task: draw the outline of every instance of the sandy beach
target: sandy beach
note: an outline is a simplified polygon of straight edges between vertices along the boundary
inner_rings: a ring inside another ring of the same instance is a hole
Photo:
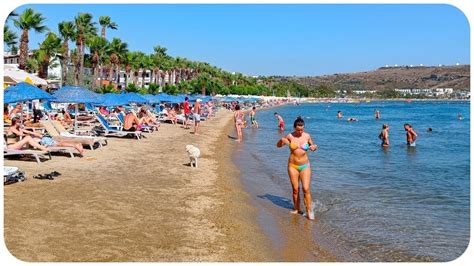
[[[88,150],[85,158],[72,158],[57,156],[39,165],[32,161],[4,160],[5,166],[16,166],[25,171],[28,178],[25,182],[4,186],[4,235],[7,248],[18,259],[29,262],[132,261],[154,262],[195,261],[270,261],[275,257],[270,248],[269,240],[261,231],[255,220],[257,210],[251,206],[248,194],[244,191],[239,179],[238,170],[232,163],[231,158],[233,142],[227,135],[232,133],[232,111],[220,110],[212,120],[201,123],[201,135],[196,136],[176,125],[162,124],[158,132],[146,134],[147,138],[142,140],[110,138],[107,146],[92,151]],[[185,149],[185,144],[194,144],[200,148],[202,156],[199,161],[199,168],[191,168]],[[40,180],[32,178],[32,175],[49,173],[56,170],[62,174],[54,180]]]

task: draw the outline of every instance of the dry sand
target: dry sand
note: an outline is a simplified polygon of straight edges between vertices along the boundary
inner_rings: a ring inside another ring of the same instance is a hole
[[[251,206],[249,196],[243,189],[238,176],[238,171],[231,161],[232,140],[226,136],[232,131],[232,111],[222,110],[212,120],[201,123],[201,135],[196,136],[177,125],[163,124],[158,132],[146,134],[147,138],[142,140],[110,138],[108,146],[92,151],[86,151],[86,155],[92,159],[55,156],[39,165],[32,161],[5,160],[5,165],[19,167],[26,172],[28,179],[24,182],[4,186],[4,236],[6,245],[11,254],[23,261],[59,262],[96,261],[154,261],[158,262],[173,261],[270,261],[275,257],[270,248],[269,239],[265,237],[255,221],[256,209]],[[186,144],[194,144],[200,148],[202,156],[199,161],[199,168],[191,168],[185,149]],[[63,174],[54,180],[33,180],[32,175],[48,173],[55,170]]]

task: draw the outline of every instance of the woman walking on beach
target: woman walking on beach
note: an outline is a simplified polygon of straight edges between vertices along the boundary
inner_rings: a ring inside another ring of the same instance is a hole
[[[301,180],[303,190],[305,207],[306,207],[306,215],[309,220],[314,220],[314,213],[311,205],[312,203],[310,188],[311,175],[311,171],[309,159],[307,153],[308,150],[314,151],[317,149],[317,145],[313,141],[309,133],[304,132],[304,120],[299,116],[294,122],[294,132],[293,132],[282,138],[276,144],[278,148],[288,145],[290,149],[290,156],[288,160],[288,173],[292,188],[292,195],[294,206],[293,214],[302,213],[300,209],[299,184]]]
[[[244,116],[244,114],[241,109],[240,111],[240,106],[238,103],[235,107],[234,119],[237,135],[237,140],[238,142],[242,141],[243,137],[242,135],[242,131]]]
[[[381,146],[384,147],[388,147],[390,145],[389,142],[389,128],[388,124],[383,124],[382,126],[382,130],[380,134],[379,135],[379,139],[382,141]]]

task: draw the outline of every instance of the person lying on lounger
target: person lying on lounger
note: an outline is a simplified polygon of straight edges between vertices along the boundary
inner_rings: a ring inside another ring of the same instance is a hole
[[[57,141],[38,132],[31,131],[21,128],[20,123],[18,123],[17,119],[12,119],[12,126],[8,129],[6,133],[7,141],[8,148],[15,149],[21,149],[26,143],[34,147],[44,151],[48,151],[47,146],[68,147],[72,147],[78,150],[81,155],[85,152],[81,143],[76,143],[60,140],[62,141]],[[22,137],[21,141],[18,137]]]

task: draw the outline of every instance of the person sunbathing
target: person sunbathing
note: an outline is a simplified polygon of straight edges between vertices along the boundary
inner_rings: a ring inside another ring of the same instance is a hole
[[[76,143],[60,140],[62,141],[57,141],[40,133],[20,128],[20,123],[17,122],[17,119],[12,119],[12,126],[7,130],[6,135],[7,140],[8,148],[20,150],[26,143],[34,147],[44,151],[48,151],[47,146],[68,147],[72,147],[78,150],[81,155],[85,154],[81,143]],[[18,140],[20,136],[23,139]]]
[[[171,109],[167,112],[167,116],[168,118],[171,122],[171,123],[175,125],[177,123],[177,119],[176,115],[177,117],[176,110],[173,108],[169,108]]]
[[[158,127],[159,125],[159,124],[156,119],[146,108],[142,107],[139,112],[138,114],[138,118],[140,122],[140,124],[145,124],[151,126]]]
[[[140,121],[133,113],[130,112],[124,116],[123,129],[125,131],[136,131],[140,130],[142,124]]]

